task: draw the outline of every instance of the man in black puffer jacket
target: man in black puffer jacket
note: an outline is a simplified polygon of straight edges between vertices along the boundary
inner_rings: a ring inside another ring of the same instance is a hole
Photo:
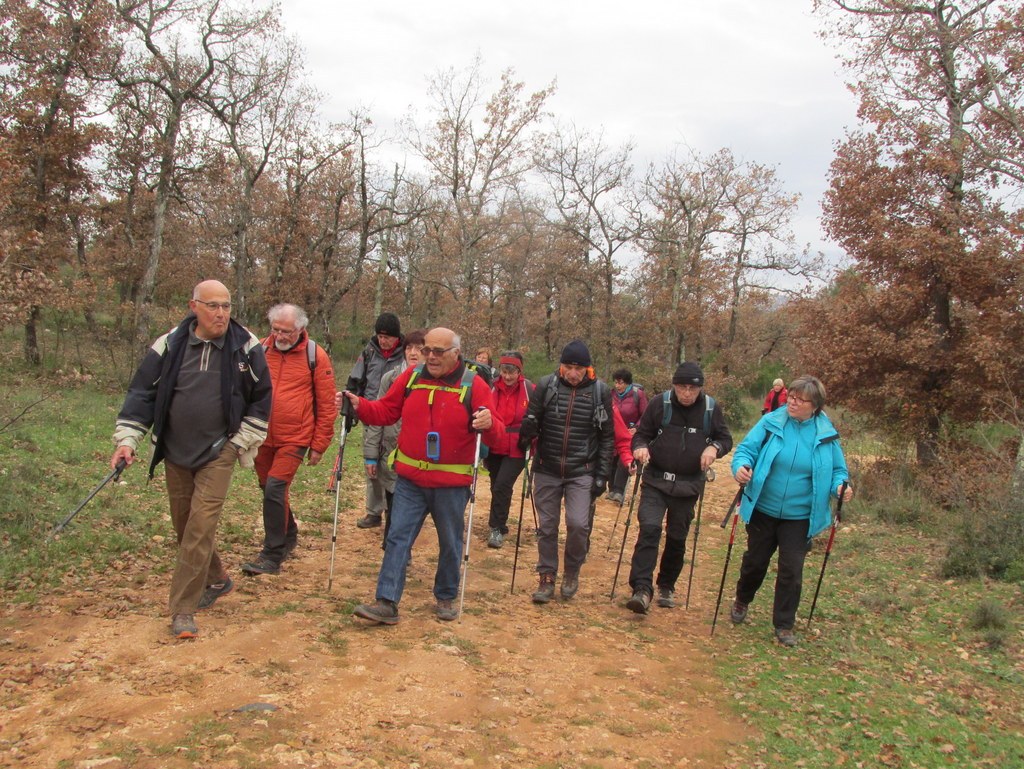
[[[534,603],[548,603],[553,597],[559,559],[558,536],[563,496],[565,501],[566,536],[561,596],[569,600],[578,590],[579,571],[587,555],[590,531],[592,502],[603,492],[612,469],[614,450],[614,431],[610,388],[595,376],[588,347],[582,340],[573,340],[561,351],[559,371],[541,379],[531,396],[527,414],[520,429],[520,447],[525,449],[535,437],[537,442],[534,464],[534,501],[538,518],[539,589],[531,596]]]
[[[666,521],[666,541],[657,579],[658,605],[665,608],[673,608],[675,584],[683,567],[687,536],[697,500],[703,492],[706,473],[716,459],[728,453],[732,447],[732,438],[720,406],[703,391],[704,374],[695,362],[683,362],[672,377],[672,389],[651,400],[641,419],[632,441],[634,459],[645,467],[642,476],[643,485],[637,515],[639,533],[633,554],[629,582],[633,593],[627,604],[628,609],[641,614],[647,613],[652,599],[654,573],[662,530],[662,520]]]

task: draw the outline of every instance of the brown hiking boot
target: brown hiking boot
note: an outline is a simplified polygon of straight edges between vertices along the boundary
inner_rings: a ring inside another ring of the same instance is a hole
[[[785,647],[792,647],[796,646],[798,642],[793,629],[775,628],[775,635],[778,642]]]
[[[380,599],[372,604],[361,604],[356,606],[353,610],[353,615],[379,624],[390,625],[398,624],[399,618],[397,604],[391,601],[384,599]]]
[[[626,603],[626,607],[632,611],[639,614],[647,614],[651,603],[651,593],[641,588],[634,591],[631,597]]]
[[[730,611],[730,619],[735,624],[740,624],[745,621],[748,611],[748,604],[736,599]]]
[[[552,574],[541,574],[539,577],[539,589],[532,594],[532,599],[534,603],[542,604],[550,602],[554,598],[555,582],[555,576]]]
[[[579,588],[579,584],[578,573],[572,573],[566,572],[563,576],[560,588],[561,597],[566,600],[570,599],[575,595]]]

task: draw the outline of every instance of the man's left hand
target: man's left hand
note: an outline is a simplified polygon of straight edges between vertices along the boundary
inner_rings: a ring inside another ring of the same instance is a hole
[[[314,466],[318,464],[323,454],[314,450],[310,450],[307,456],[307,464],[310,466]]]

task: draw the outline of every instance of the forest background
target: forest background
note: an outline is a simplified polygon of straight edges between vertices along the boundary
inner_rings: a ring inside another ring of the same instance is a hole
[[[232,289],[234,317],[260,331],[268,305],[292,300],[311,314],[311,334],[328,348],[342,373],[361,348],[379,311],[396,311],[406,329],[443,323],[461,332],[467,346],[523,349],[531,377],[549,371],[563,343],[578,335],[588,341],[602,376],[625,364],[653,392],[665,386],[678,360],[700,360],[712,389],[738,425],[757,415],[749,404],[777,375],[811,371],[823,379],[850,428],[879,437],[878,459],[860,485],[907,488],[917,505],[953,514],[953,570],[1003,576],[1021,574],[1021,475],[1022,314],[1021,189],[1024,182],[1024,11],[1020,2],[813,1],[822,36],[836,45],[859,103],[859,121],[837,144],[822,216],[822,229],[848,256],[838,270],[794,241],[791,225],[797,201],[773,167],[743,158],[731,147],[704,154],[681,146],[642,170],[633,167],[630,144],[609,145],[599,126],[579,126],[547,109],[555,84],[528,87],[511,69],[491,77],[483,60],[435,74],[429,82],[430,114],[406,119],[396,137],[379,134],[370,113],[356,109],[344,124],[328,124],[318,109],[323,97],[309,86],[300,45],[284,30],[278,6],[209,0],[0,0],[0,318],[10,360],[45,394],[70,385],[123,388],[146,342],[178,321],[195,282],[216,275]],[[7,394],[1,404],[4,431],[24,415]]]

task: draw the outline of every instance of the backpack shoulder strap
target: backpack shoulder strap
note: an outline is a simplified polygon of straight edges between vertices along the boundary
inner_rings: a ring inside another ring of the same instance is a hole
[[[317,344],[311,339],[307,339],[307,361],[309,369],[311,372],[315,371],[317,364]]]
[[[663,414],[661,424],[661,430],[664,430],[668,425],[671,419],[671,401],[670,403],[671,394],[671,390],[667,390],[662,393]]]
[[[710,442],[711,426],[711,419],[716,403],[715,399],[705,392],[706,407],[704,413],[704,422],[703,426],[705,435],[708,442]]]

